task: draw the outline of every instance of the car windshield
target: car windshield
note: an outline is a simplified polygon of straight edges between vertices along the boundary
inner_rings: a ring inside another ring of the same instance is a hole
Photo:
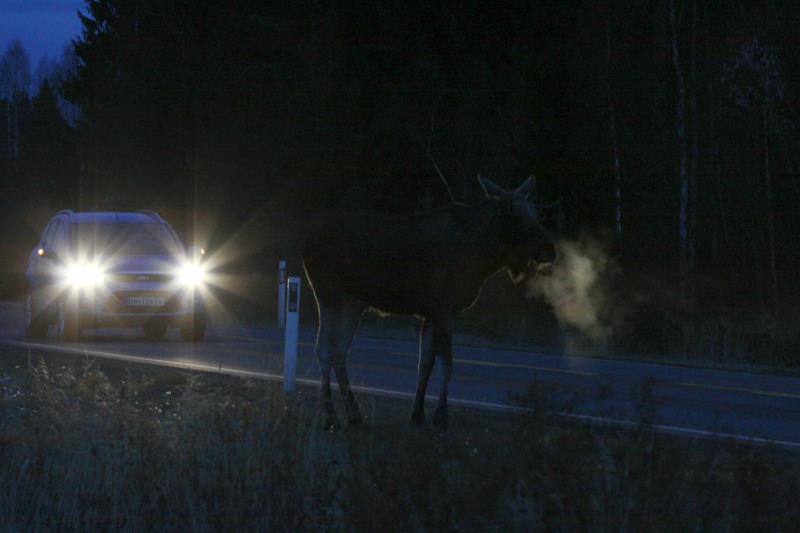
[[[79,255],[95,255],[100,254],[108,256],[115,255],[178,255],[181,251],[180,244],[172,233],[163,224],[155,223],[101,223],[89,222],[72,225],[72,242],[77,248]]]

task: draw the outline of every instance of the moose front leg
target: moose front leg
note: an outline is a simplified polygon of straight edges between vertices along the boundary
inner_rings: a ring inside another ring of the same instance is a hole
[[[327,354],[322,355],[318,354],[318,359],[321,373],[320,390],[320,401],[325,417],[323,424],[324,429],[335,429],[338,425],[337,419],[333,405],[331,390],[331,365],[330,356]]]
[[[424,403],[427,386],[434,363],[434,355],[432,347],[433,331],[433,323],[423,319],[421,323],[420,334],[420,350],[418,366],[418,380],[414,403],[412,410],[411,420],[413,424],[420,426],[424,425],[425,420],[424,413]]]
[[[364,305],[360,302],[352,299],[348,299],[342,304],[338,319],[340,333],[335,341],[335,352],[332,356],[332,365],[335,372],[341,394],[344,402],[349,425],[359,425],[362,421],[362,416],[358,404],[350,387],[346,363],[352,340],[364,309]]]
[[[322,351],[318,353],[318,360],[321,374],[320,389],[320,401],[325,417],[323,424],[324,429],[334,429],[338,427],[337,419],[333,405],[331,390],[331,358],[329,354]]]
[[[441,384],[438,405],[433,417],[433,424],[437,429],[444,430],[448,429],[448,406],[447,402],[448,392],[448,386],[452,371],[453,360],[452,355],[452,328],[453,320],[442,320],[435,324],[433,335],[433,351],[440,364],[441,374]]]

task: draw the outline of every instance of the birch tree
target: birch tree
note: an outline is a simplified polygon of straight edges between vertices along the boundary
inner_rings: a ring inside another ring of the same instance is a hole
[[[691,262],[693,257],[692,248],[692,243],[689,237],[689,197],[688,146],[686,128],[686,89],[680,52],[680,45],[675,0],[669,0],[668,6],[669,14],[671,54],[673,67],[675,73],[676,95],[675,113],[676,117],[676,131],[679,148],[680,197],[679,212],[680,267],[682,277],[689,273],[693,266]]]
[[[697,27],[698,23],[697,6],[697,0],[692,0],[691,7],[690,39],[689,50],[690,57],[689,92],[689,118],[691,131],[690,140],[690,164],[688,178],[689,197],[687,206],[688,216],[688,261],[689,267],[694,269],[697,243],[697,223],[699,174],[699,136],[697,94],[698,90],[697,71],[697,57],[698,53],[697,40]]]
[[[622,224],[622,196],[620,162],[619,145],[617,135],[617,124],[616,111],[611,86],[611,36],[610,23],[606,24],[606,68],[605,85],[608,110],[609,126],[612,148],[612,159],[614,175],[614,203],[615,219],[614,223],[615,233],[618,249],[622,250],[623,229]]]
[[[778,295],[775,236],[775,221],[771,161],[771,134],[780,127],[782,120],[778,108],[784,97],[784,85],[780,71],[776,52],[773,48],[766,46],[757,38],[752,38],[741,46],[735,58],[727,64],[726,73],[728,86],[733,102],[737,107],[758,117],[761,144],[763,181],[764,187],[768,253],[770,294],[773,313],[777,313]]]

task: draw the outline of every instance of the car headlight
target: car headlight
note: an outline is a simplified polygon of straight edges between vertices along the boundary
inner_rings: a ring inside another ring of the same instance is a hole
[[[201,265],[189,263],[180,268],[178,272],[178,279],[180,283],[189,286],[196,286],[201,284],[205,281],[206,273],[205,269]]]
[[[78,263],[67,267],[65,274],[66,281],[73,286],[83,288],[89,288],[103,283],[106,277],[99,266],[91,263]]]

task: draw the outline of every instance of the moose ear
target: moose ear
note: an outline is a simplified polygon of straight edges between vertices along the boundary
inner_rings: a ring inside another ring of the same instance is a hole
[[[515,191],[515,193],[523,195],[527,197],[533,193],[536,187],[536,179],[534,175],[530,175]]]
[[[489,180],[489,179],[482,177],[479,173],[477,177],[479,183],[484,191],[487,198],[502,196],[506,191]]]
[[[483,191],[486,197],[489,198],[490,196],[489,192],[484,182],[484,180],[480,174],[478,172],[477,176],[477,180]]]

